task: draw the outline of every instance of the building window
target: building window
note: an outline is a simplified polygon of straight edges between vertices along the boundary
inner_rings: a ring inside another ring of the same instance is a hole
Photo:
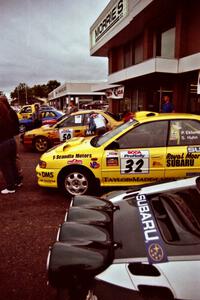
[[[127,43],[124,47],[123,51],[124,53],[124,68],[126,68],[132,65],[132,47],[131,43]]]
[[[166,58],[174,58],[175,56],[175,27],[172,28],[164,32],[162,32],[161,37],[161,57]]]
[[[136,64],[141,63],[143,60],[143,39],[144,38],[140,37],[136,39],[134,43],[134,54],[133,52],[134,60],[133,58],[134,64]]]

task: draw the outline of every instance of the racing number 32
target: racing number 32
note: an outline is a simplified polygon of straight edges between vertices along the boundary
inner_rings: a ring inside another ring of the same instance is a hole
[[[136,162],[132,159],[128,159],[126,162],[124,173],[130,173],[134,172],[135,173],[140,173],[138,172],[142,173],[142,168],[144,164],[144,161],[141,159],[140,159],[137,161]]]
[[[130,151],[122,151],[120,155],[121,165],[121,174],[148,174],[149,172],[149,151],[147,150],[132,150]]]

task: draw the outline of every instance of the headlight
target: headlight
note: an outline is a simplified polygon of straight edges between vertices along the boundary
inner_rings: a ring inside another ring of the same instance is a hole
[[[40,168],[44,168],[45,169],[47,165],[48,164],[44,161],[40,160],[39,163]]]

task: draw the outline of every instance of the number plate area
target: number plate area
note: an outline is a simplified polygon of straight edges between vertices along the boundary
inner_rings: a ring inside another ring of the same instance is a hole
[[[127,151],[122,151],[120,154],[120,173],[123,174],[148,174],[149,172],[149,151],[147,150],[129,150]]]

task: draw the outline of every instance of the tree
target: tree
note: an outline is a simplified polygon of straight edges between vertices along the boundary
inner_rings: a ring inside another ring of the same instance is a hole
[[[12,99],[17,99],[19,104],[22,105],[29,103],[29,99],[33,98],[32,97],[32,92],[31,90],[26,83],[21,83],[13,90],[15,91],[11,92],[11,95],[10,95]]]
[[[49,93],[59,86],[60,86],[60,82],[59,82],[56,80],[51,80],[46,84],[39,85],[35,85],[31,88],[25,83],[20,83],[14,90],[10,95],[12,99],[17,99],[20,106],[28,103],[34,103],[37,98],[47,98]]]
[[[56,80],[50,80],[49,82],[48,80],[47,86],[47,90],[48,94],[62,84]]]

